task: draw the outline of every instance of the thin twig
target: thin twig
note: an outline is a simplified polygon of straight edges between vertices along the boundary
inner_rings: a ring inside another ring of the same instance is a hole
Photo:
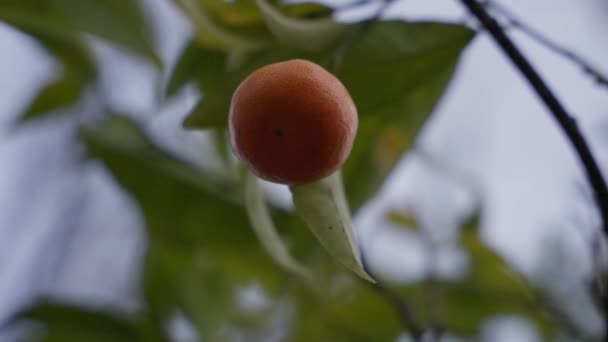
[[[408,330],[415,342],[416,341],[421,341],[422,339],[423,332],[421,328],[417,326],[415,322],[410,308],[404,300],[399,296],[381,283],[378,281],[374,284],[369,283],[377,293],[383,297],[393,306],[399,317],[402,323]]]
[[[595,198],[602,218],[604,234],[608,236],[608,188],[597,163],[584,137],[580,131],[573,117],[569,115],[556,97],[528,61],[505,33],[498,23],[477,0],[460,0],[480,22],[528,81],[548,108],[570,141],[585,169],[586,175],[593,189]],[[608,296],[604,295],[602,301],[603,310],[606,317],[608,317]],[[608,330],[604,341],[608,341]]]
[[[370,276],[376,280],[376,283],[364,282],[368,285],[381,296],[385,298],[389,304],[393,307],[404,327],[410,334],[414,341],[421,342],[424,331],[422,328],[417,322],[408,303],[396,293],[382,283],[370,268],[366,260],[364,253],[362,251],[362,263],[365,270]]]
[[[556,42],[545,36],[540,32],[516,17],[509,9],[495,1],[487,0],[483,3],[504,18],[506,22],[506,26],[514,28],[519,30],[538,43],[543,46],[575,64],[585,73],[589,75],[596,83],[602,86],[608,87],[608,77],[591,65],[592,64],[580,55],[569,49],[560,45]]]
[[[605,263],[606,258],[603,251],[604,250],[606,241],[601,230],[593,229],[590,238],[586,236],[582,230],[578,229],[577,231],[580,235],[581,239],[589,246],[592,269],[592,278],[589,285],[590,292],[596,302],[601,302],[601,298],[606,295],[606,281],[608,281],[608,277],[605,273],[606,268]],[[577,193],[584,201],[583,204],[586,205],[594,201],[592,192],[587,188],[583,182],[577,181],[575,185]],[[575,226],[585,226],[585,219],[573,217],[570,223]],[[587,219],[589,222],[588,226],[595,227],[597,224],[595,218],[594,211]]]

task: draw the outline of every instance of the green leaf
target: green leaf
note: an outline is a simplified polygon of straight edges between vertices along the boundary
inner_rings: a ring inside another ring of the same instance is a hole
[[[247,0],[232,1],[214,0],[173,0],[191,20],[195,28],[196,39],[203,47],[228,51],[239,50],[243,51],[255,49],[270,45],[274,39],[266,27],[258,8],[253,1]]]
[[[350,213],[344,191],[341,175],[339,171],[326,178],[309,184],[290,186],[294,204],[297,212],[307,224],[309,228],[325,249],[341,264],[361,277],[371,282],[375,282],[365,270],[362,263],[359,248],[354,236]]]
[[[448,323],[449,330],[465,335],[470,335],[478,333],[484,321],[496,315],[518,315],[527,319],[545,334],[545,331],[552,328],[552,323],[549,318],[534,302],[518,296],[509,293],[505,293],[495,289],[476,286],[472,286],[469,284],[459,284],[461,285],[445,286],[442,288],[446,299],[445,308],[445,318]]]
[[[494,301],[490,302],[490,298],[487,299],[486,309],[509,314],[518,314],[527,318],[536,325],[546,338],[553,334],[555,327],[547,313],[538,306],[543,295],[534,287],[503,258],[482,241],[479,234],[480,215],[478,211],[463,225],[460,237],[460,243],[470,254],[471,270],[465,281],[469,284],[478,288],[480,293],[494,297]]]
[[[445,280],[433,278],[419,283],[400,287],[399,291],[411,305],[419,321],[426,325],[440,325],[448,331],[465,336],[473,336],[478,334],[484,321],[496,315],[519,315],[531,321],[549,340],[556,328],[538,301],[537,290],[528,284],[522,276],[518,275],[508,263],[485,244],[479,237],[479,213],[475,213],[463,226],[459,242],[469,254],[470,268],[463,278],[456,280]]]
[[[285,239],[315,272],[315,278],[321,291],[314,291],[298,278],[288,278],[265,253],[251,230],[239,201],[241,193],[236,198],[231,195],[237,191],[206,174],[170,156],[158,149],[134,123],[123,118],[112,117],[102,125],[82,132],[90,152],[102,160],[122,186],[133,195],[142,210],[147,223],[150,242],[146,257],[143,286],[148,309],[159,323],[177,311],[183,312],[199,330],[201,338],[208,341],[225,341],[224,331],[236,331],[257,336],[272,318],[276,298],[295,303],[299,312],[294,324],[293,341],[362,341],[377,337],[381,340],[391,340],[399,334],[401,326],[389,304],[358,279],[346,273],[333,262],[295,216],[279,212],[273,213],[275,221]],[[252,284],[259,284],[270,298],[270,308],[254,312],[243,312],[235,298],[238,289]]]
[[[215,50],[216,46],[193,41],[181,56],[170,80],[167,92],[171,95],[187,82],[193,79],[197,81],[203,94],[203,98],[184,122],[185,128],[198,129],[206,129],[226,126],[229,108],[232,95],[242,80],[259,67],[276,62],[296,58],[303,58],[319,62],[326,60],[330,51],[322,51],[312,52],[292,48],[273,42],[253,51],[241,51],[246,49],[234,49],[228,54],[222,51]],[[202,1],[200,6],[209,7],[208,11],[217,11],[223,14],[218,16],[224,20],[244,25],[253,22],[257,22],[256,18],[263,21],[263,18],[254,16],[250,18],[245,14],[249,11],[259,11],[253,1],[238,1],[231,3],[221,1],[221,6],[215,1]],[[298,22],[306,22],[306,25],[315,25],[308,19],[292,19],[291,16],[299,18],[331,13],[326,7],[307,4],[273,7],[274,13],[281,16],[286,20],[294,20]],[[238,12],[237,8],[245,12],[244,17],[233,15],[233,11]],[[320,32],[316,32],[320,36],[324,36]]]
[[[199,254],[191,249],[186,249],[178,245],[166,242],[160,239],[153,239],[148,248],[145,260],[144,279],[144,297],[148,306],[152,311],[159,324],[169,319],[176,312],[181,311],[198,330],[199,334],[206,340],[216,341],[222,327],[227,324],[235,307],[234,296],[234,288],[238,283],[230,283],[230,271],[222,261],[213,253]]]
[[[222,336],[227,330],[236,331],[246,331],[260,329],[257,323],[268,318],[266,310],[258,310],[254,312],[243,310],[237,296],[239,290],[251,285],[259,285],[271,297],[279,291],[283,277],[274,264],[257,245],[257,241],[251,241],[251,246],[236,250],[209,248],[201,248],[194,251],[185,251],[183,246],[177,245],[154,239],[149,248],[146,263],[144,288],[148,305],[158,314],[158,320],[165,319],[178,310],[184,313],[198,330],[202,340],[211,341],[226,341]]]
[[[413,214],[408,212],[395,211],[391,211],[386,214],[388,221],[401,227],[415,231],[419,231],[421,227],[416,218]]]
[[[267,2],[276,8],[281,14],[290,18],[291,19],[305,19],[312,20],[329,17],[333,14],[333,10],[334,9],[320,3],[314,2],[299,2],[275,1],[271,0]]]
[[[297,323],[293,333],[293,341],[321,341],[325,342],[336,341],[394,341],[406,328],[400,320],[395,309],[387,299],[374,290],[374,286],[370,283],[330,268],[328,278],[324,283],[328,287],[320,294],[301,291],[297,292],[298,304],[298,310]]]
[[[60,77],[47,85],[42,89],[21,118],[22,121],[26,121],[68,106],[76,102],[81,96],[86,86],[95,80],[97,71],[88,49],[80,40],[74,37],[59,38],[41,33],[34,34],[40,43],[55,57],[61,62],[63,68]]]
[[[463,26],[450,24],[392,22],[376,22],[345,51],[335,71],[350,92],[358,108],[359,116],[359,129],[351,155],[344,167],[344,174],[350,204],[354,211],[376,192],[405,150],[412,145],[418,131],[432,110],[449,81],[461,51],[473,36],[472,31]],[[225,127],[231,98],[239,83],[257,68],[274,62],[297,58],[307,59],[321,64],[327,62],[334,51],[328,50],[314,53],[276,46],[251,53],[241,54],[238,64],[226,66],[227,70],[223,77],[217,76],[216,82],[217,86],[212,88],[186,120],[185,126],[189,128],[204,129],[216,127]]]
[[[105,311],[101,311],[53,302],[42,302],[18,314],[15,319],[22,320],[33,320],[43,325],[43,331],[44,341],[95,341],[144,341],[144,335],[147,341],[161,341],[165,340],[159,331],[153,332],[151,328],[139,324],[132,319],[124,315]],[[142,329],[150,329],[147,333]]]
[[[185,277],[186,272],[190,266],[192,255],[192,251],[188,249],[180,249],[169,243],[165,243],[160,239],[153,239],[149,244],[147,248],[142,270],[142,287],[144,302],[155,322],[159,324],[169,319],[181,305],[181,295],[179,289]]]
[[[207,247],[227,251],[237,250],[245,246],[259,249],[259,244],[253,243],[256,239],[251,230],[242,205],[242,193],[233,183],[184,162],[158,148],[135,123],[125,118],[112,116],[96,129],[83,129],[82,134],[90,153],[103,161],[116,178],[118,182],[134,196],[144,213],[152,237],[191,248]]]
[[[455,282],[433,280],[403,287],[399,291],[410,305],[418,321],[427,326],[439,325],[451,333],[472,337],[479,334],[484,322],[496,315],[518,315],[527,319],[541,330],[545,336],[549,336],[551,329],[555,328],[552,324],[550,319],[540,307],[526,298],[469,281]]]
[[[228,51],[236,51],[245,52],[268,47],[277,43],[276,39],[269,29],[276,28],[276,25],[267,25],[263,15],[255,0],[238,0],[234,1],[214,0],[173,0],[191,20],[195,28],[196,41],[206,48]],[[277,4],[272,7],[279,11],[275,16],[280,16],[285,20],[291,20],[291,18],[314,18],[320,15],[326,15],[332,12],[327,7],[311,4]],[[324,24],[320,26],[328,27],[330,25]]]
[[[351,25],[340,24],[334,21],[331,16],[331,11],[327,8],[328,16],[311,18],[291,17],[283,13],[277,8],[272,5],[268,0],[255,0],[261,10],[269,30],[276,36],[281,43],[294,48],[307,51],[320,51],[329,47],[347,32]]]
[[[193,81],[197,81],[199,86],[206,96],[213,96],[214,91],[217,93],[222,82],[223,76],[227,68],[227,53],[208,49],[202,47],[192,40],[187,47],[182,52],[168,82],[166,94],[172,96],[185,85],[189,82]]]
[[[139,55],[148,58],[160,66],[160,61],[150,41],[150,28],[143,14],[141,6],[137,0],[4,0],[0,5],[0,19],[27,31],[45,32],[54,36],[69,35],[77,33],[87,33],[101,38]]]
[[[476,214],[471,220],[464,225],[460,241],[462,246],[470,253],[471,269],[465,278],[455,282],[436,279],[405,287],[402,291],[409,300],[414,300],[416,312],[427,325],[439,324],[451,332],[467,336],[473,336],[477,334],[484,321],[492,316],[501,314],[520,315],[529,319],[534,323],[544,332],[551,328],[549,320],[535,304],[533,296],[533,289],[528,286],[525,281],[513,272],[508,264],[480,240],[478,234],[478,218]],[[391,213],[391,218],[395,219],[397,223],[407,224],[410,219],[399,214]]]
[[[230,57],[225,67],[227,71],[224,75],[216,75],[211,73],[207,73],[208,79],[200,79],[199,84],[203,92],[203,98],[184,122],[185,128],[196,129],[223,128],[227,126],[227,121],[231,99],[234,92],[240,83],[252,72],[265,65],[281,61],[297,58],[302,58],[318,62],[327,58],[327,53],[307,53],[296,50],[284,48],[278,48],[276,46],[254,52],[236,56],[232,54],[233,60],[231,64]],[[213,86],[212,83],[212,77],[216,77]]]
[[[463,225],[460,237],[460,244],[470,253],[471,269],[468,279],[479,286],[493,289],[530,301],[534,301],[535,291],[527,281],[509,265],[507,261],[494,251],[487,246],[481,239],[479,235],[479,213],[476,213]]]
[[[352,152],[344,167],[344,175],[351,207],[356,210],[377,191],[405,150],[411,146],[418,132],[443,92],[450,79],[461,52],[473,36],[473,32],[463,25],[431,23],[409,23],[400,21],[376,22],[346,51],[337,67],[337,74],[351,94],[357,106],[359,114],[359,130]]]
[[[146,257],[143,287],[147,304],[159,322],[176,310],[181,309],[199,326],[204,327],[211,335],[209,317],[214,311],[202,312],[206,307],[198,308],[195,300],[213,301],[213,307],[225,307],[229,314],[237,308],[232,296],[215,296],[212,288],[204,286],[192,287],[194,281],[212,286],[218,282],[227,290],[242,285],[257,282],[270,292],[276,291],[285,275],[264,251],[253,233],[241,204],[242,193],[231,184],[179,160],[156,147],[136,124],[124,118],[111,117],[97,129],[84,129],[83,136],[90,153],[102,160],[120,184],[133,195],[144,215],[150,241],[150,246]]]

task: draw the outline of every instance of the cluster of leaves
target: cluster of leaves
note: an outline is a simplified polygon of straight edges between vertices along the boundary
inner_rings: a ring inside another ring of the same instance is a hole
[[[32,37],[51,55],[62,64],[61,76],[43,86],[39,93],[22,116],[24,120],[55,112],[71,105],[81,97],[88,86],[94,83],[100,73],[91,52],[87,37],[92,36],[106,41],[152,61],[158,65],[160,61],[149,39],[150,28],[138,2],[134,0],[112,0],[108,1],[98,0],[3,0],[0,4],[0,19]]]
[[[93,340],[138,341],[169,340],[165,326],[177,314],[184,314],[205,341],[225,341],[237,338],[263,341],[280,332],[289,341],[392,341],[407,329],[393,304],[378,289],[346,272],[331,260],[296,216],[274,207],[272,216],[296,258],[314,272],[315,286],[310,286],[281,270],[258,243],[243,209],[241,184],[229,178],[220,178],[177,158],[155,145],[137,124],[121,116],[108,116],[101,126],[83,129],[81,136],[91,155],[104,163],[120,185],[134,197],[145,218],[149,243],[142,268],[143,309],[135,315],[125,316],[49,302],[40,304],[17,316],[45,323],[45,340],[70,341]],[[474,34],[462,25],[429,22],[375,21],[370,23],[340,24],[331,19],[332,9],[313,4],[287,5],[260,0],[174,0],[190,18],[197,32],[172,71],[165,91],[170,97],[188,82],[195,82],[202,93],[202,99],[185,122],[185,127],[224,132],[231,95],[240,81],[253,70],[268,63],[293,58],[304,58],[328,67],[348,87],[360,113],[359,133],[353,151],[343,170],[351,210],[356,211],[375,194],[399,158],[412,144],[417,133],[449,81],[460,54]],[[136,0],[3,0],[0,4],[0,19],[31,35],[63,63],[62,77],[43,88],[24,116],[30,118],[68,106],[78,99],[99,74],[85,38],[92,37],[103,39],[157,63],[158,59],[148,40],[149,27]],[[552,327],[533,305],[534,290],[504,273],[510,267],[478,239],[475,222],[468,224],[459,243],[470,253],[472,264],[468,276],[456,283],[433,279],[396,289],[411,306],[420,327],[440,325],[453,334],[475,336],[484,319],[494,314],[511,313],[527,316],[549,335]],[[264,303],[251,308],[244,306],[238,295],[251,286],[262,290]],[[440,288],[438,298],[429,299],[430,288]]]
[[[455,242],[457,246],[466,251],[470,264],[466,273],[456,279],[438,279],[432,272],[422,284],[402,286],[399,290],[406,298],[410,298],[410,303],[426,326],[439,326],[448,331],[467,336],[475,333],[486,318],[495,315],[519,315],[525,317],[535,324],[542,336],[547,340],[551,340],[555,333],[553,313],[543,307],[542,290],[535,288],[522,276],[513,270],[506,261],[492,250],[481,240],[479,232],[479,223],[482,212],[478,210],[468,221],[463,223],[458,241]],[[408,233],[422,241],[429,239],[424,229],[407,213],[389,212],[386,219],[399,226],[408,229]],[[437,247],[431,243],[430,254],[437,253]]]

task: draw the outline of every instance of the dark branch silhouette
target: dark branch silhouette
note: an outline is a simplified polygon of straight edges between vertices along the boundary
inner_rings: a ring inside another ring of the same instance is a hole
[[[556,97],[527,60],[513,43],[507,36],[495,19],[491,17],[482,5],[476,0],[461,0],[479,20],[525,77],[548,108],[574,147],[585,169],[587,177],[593,188],[596,201],[599,207],[603,221],[604,232],[608,237],[608,188],[597,163],[594,158],[586,141],[579,129],[574,118],[569,115]]]
[[[494,18],[488,13],[483,5],[477,0],[460,0],[478,20],[528,81],[542,100],[569,139],[585,169],[587,178],[591,185],[602,219],[604,235],[608,237],[608,188],[597,163],[584,137],[580,131],[574,118],[568,114],[560,102],[520,51],[514,44]],[[602,303],[604,314],[608,318],[608,294],[604,293]],[[608,342],[608,331],[604,340]]]

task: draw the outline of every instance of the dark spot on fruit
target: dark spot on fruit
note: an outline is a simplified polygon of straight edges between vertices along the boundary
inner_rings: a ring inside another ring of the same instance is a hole
[[[275,129],[274,132],[275,135],[279,137],[283,137],[284,136],[284,132],[280,129]]]

